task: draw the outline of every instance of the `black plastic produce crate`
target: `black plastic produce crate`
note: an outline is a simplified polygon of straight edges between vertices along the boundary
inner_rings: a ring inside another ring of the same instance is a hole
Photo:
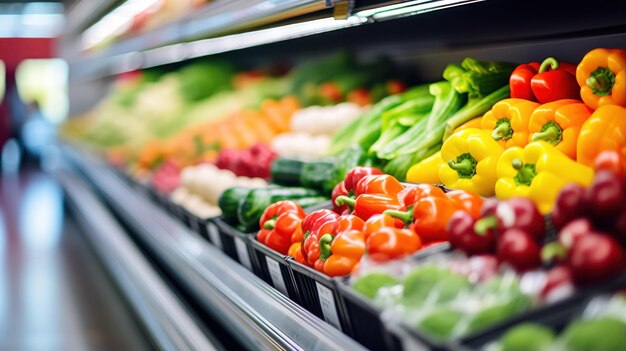
[[[337,291],[337,280],[302,264],[290,257],[288,260],[297,287],[300,294],[301,301],[303,306],[312,313],[339,329],[350,335],[351,328],[349,319]]]
[[[337,292],[347,317],[351,328],[349,335],[368,348],[374,350],[388,349],[393,350],[401,350],[401,344],[397,334],[392,334],[382,317],[383,309],[373,303],[358,293],[354,291],[348,283],[348,277],[337,282]],[[413,259],[418,260],[429,256],[433,254],[450,250],[449,244],[440,244],[420,251],[412,255]]]
[[[295,281],[288,261],[288,257],[281,254],[257,241],[255,236],[251,237],[250,243],[259,269],[256,273],[259,277],[291,299],[302,306],[304,306],[300,295],[300,290]]]
[[[220,216],[212,220],[217,227],[223,251],[234,260],[256,274],[259,272],[258,267],[255,261],[254,252],[251,246],[250,240],[253,235],[240,232],[222,219],[224,218]]]

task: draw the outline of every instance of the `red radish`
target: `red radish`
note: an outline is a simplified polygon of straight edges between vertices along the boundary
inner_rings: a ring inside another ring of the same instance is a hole
[[[586,233],[575,241],[568,254],[568,263],[571,268],[574,275],[574,280],[579,284],[587,284],[602,281],[616,276],[624,272],[624,268],[626,263],[625,253],[618,242],[607,234],[601,233]]]
[[[505,231],[499,239],[497,246],[497,256],[500,262],[507,263],[514,267],[518,271],[524,271],[536,268],[541,265],[541,248],[537,243],[534,236],[518,228],[513,228]]]
[[[482,234],[475,232],[474,227],[476,221],[468,211],[460,210],[455,212],[449,221],[446,230],[448,234],[448,239],[453,248],[457,248],[469,255],[493,252],[495,245],[495,237],[492,231],[486,231]]]

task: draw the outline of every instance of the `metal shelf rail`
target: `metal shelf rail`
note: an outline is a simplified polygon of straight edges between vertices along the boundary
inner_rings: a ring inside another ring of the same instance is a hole
[[[50,171],[62,184],[76,216],[88,229],[84,231],[100,259],[106,266],[135,311],[153,341],[160,350],[204,350],[211,351],[224,349],[213,335],[201,329],[192,315],[170,289],[141,253],[115,219],[93,193],[84,181],[70,171],[60,166]]]
[[[127,184],[106,165],[93,155],[64,146],[62,154],[88,177],[101,192],[106,200],[145,244],[173,271],[202,307],[216,318],[244,345],[248,345],[250,349],[308,350],[365,350],[362,346],[347,336],[302,308],[189,230],[142,194]]]

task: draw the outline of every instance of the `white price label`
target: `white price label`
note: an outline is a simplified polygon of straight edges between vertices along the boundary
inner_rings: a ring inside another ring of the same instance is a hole
[[[252,266],[249,253],[246,244],[241,238],[235,237],[235,239],[234,237],[237,254],[239,258],[239,262],[249,270],[252,271]]]
[[[272,259],[266,256],[266,260],[268,267],[269,273],[274,287],[281,291],[285,296],[289,296],[287,290],[282,274],[279,263]]]
[[[207,232],[211,242],[221,250],[223,250],[223,246],[221,240],[220,235],[216,227],[213,223],[207,223]]]
[[[332,291],[328,288],[321,284],[316,281],[316,286],[318,294],[324,320],[338,329],[342,330],[338,315],[336,306]]]

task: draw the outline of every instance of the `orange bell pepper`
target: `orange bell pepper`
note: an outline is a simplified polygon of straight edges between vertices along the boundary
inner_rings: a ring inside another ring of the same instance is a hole
[[[596,159],[599,154],[604,151],[617,151],[621,156],[626,156],[626,108],[615,105],[605,105],[597,109],[582,126],[577,143],[577,161],[592,168]]]
[[[462,190],[454,190],[444,194],[445,196],[453,202],[457,207],[466,211],[474,218],[479,218],[484,199],[477,194],[473,192]]]
[[[506,148],[517,146],[524,147],[528,142],[528,125],[530,117],[533,112],[539,105],[538,103],[521,99],[509,98],[498,102],[485,114],[481,120],[480,128],[490,131],[493,138],[502,146]]]
[[[601,106],[608,105],[617,105],[626,107],[626,50],[620,49],[608,49],[598,48],[587,53],[577,67],[576,74],[576,78],[578,83],[581,87],[580,95],[584,103],[593,109],[597,109]]]
[[[340,233],[332,240],[332,244],[328,246],[322,245],[322,241],[327,240],[330,234],[326,234],[319,240],[322,247],[323,258],[325,247],[329,247],[330,255],[325,261],[323,267],[323,272],[329,276],[341,276],[349,274],[360,260],[365,252],[365,241],[363,232],[358,230],[348,230]]]
[[[449,198],[436,196],[427,196],[417,199],[413,205],[408,207],[406,211],[387,210],[383,213],[390,215],[403,221],[407,225],[418,233],[423,242],[447,240],[446,226],[455,211],[462,208]]]
[[[577,100],[569,99],[563,99],[541,105],[532,113],[528,127],[530,135],[529,142],[542,140],[548,142],[553,145],[560,151],[572,159],[576,160],[577,139],[583,124],[589,117],[593,111],[588,106]]]
[[[370,234],[366,241],[366,250],[370,258],[376,261],[387,261],[393,259],[402,257],[415,252],[420,249],[422,244],[419,236],[412,229],[400,229],[392,227],[384,227]]]
[[[310,266],[308,262],[304,259],[301,248],[302,247],[302,243],[301,241],[299,242],[294,242],[290,247],[287,255],[292,257],[298,262],[305,265]]]
[[[391,216],[387,214],[381,213],[382,214],[377,214],[369,218],[365,223],[363,229],[363,233],[366,240],[369,236],[369,235],[378,230],[384,227],[404,228],[404,222]]]
[[[352,215],[342,215],[329,226],[327,231],[323,225],[319,233],[319,241],[320,255],[318,260],[314,264],[314,268],[331,276],[335,276],[348,274],[359,260],[365,251],[364,236],[362,232],[364,223],[359,217]]]
[[[482,116],[480,116],[472,119],[456,128],[453,133],[455,133],[461,130],[467,129],[470,128],[481,128],[481,124]]]

